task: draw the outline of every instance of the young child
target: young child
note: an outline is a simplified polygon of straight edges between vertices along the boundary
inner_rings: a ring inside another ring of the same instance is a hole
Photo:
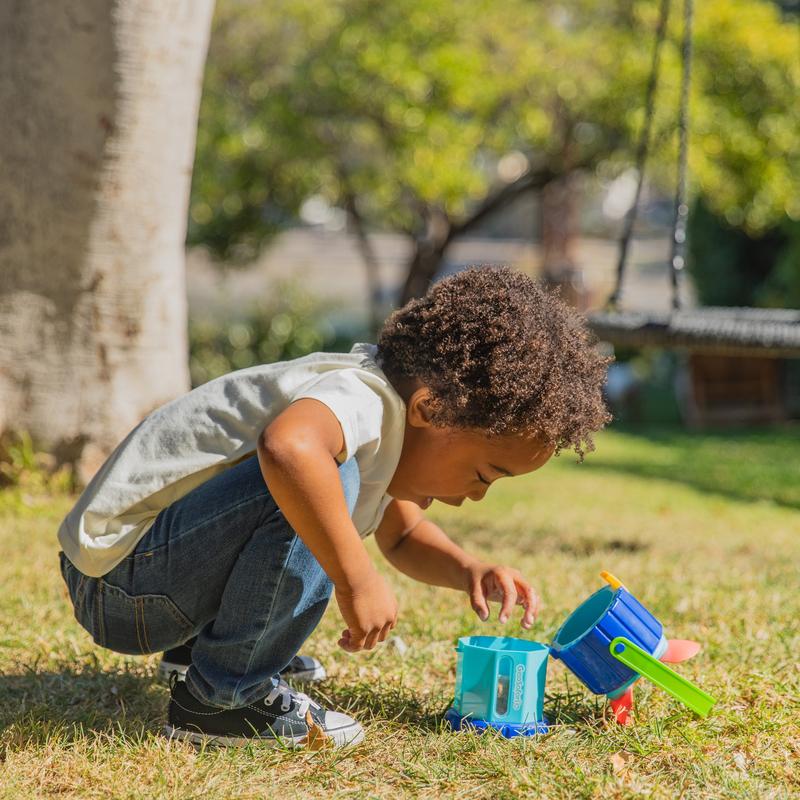
[[[346,715],[325,709],[288,685],[281,676],[315,678],[325,673],[317,661],[296,654],[318,623],[333,591],[345,626],[338,645],[353,653],[383,642],[397,621],[398,607],[390,587],[375,567],[362,540],[373,532],[382,553],[394,567],[420,581],[466,592],[478,617],[488,619],[488,601],[501,602],[499,620],[506,623],[515,605],[523,606],[522,625],[529,628],[537,612],[537,597],[529,583],[513,568],[485,563],[465,552],[422,513],[434,500],[454,506],[482,499],[494,480],[534,472],[564,446],[581,455],[592,446],[591,435],[609,420],[600,395],[606,367],[579,319],[560,301],[526,277],[507,268],[477,268],[447,278],[388,318],[376,345],[356,345],[349,354],[322,354],[236,371],[205,384],[151,413],[112,453],[60,527],[61,566],[77,618],[97,644],[124,654],[167,651],[164,662],[186,677],[172,682],[166,734],[182,739],[236,744],[255,739],[301,744],[313,724],[339,745],[361,741],[361,725]]]

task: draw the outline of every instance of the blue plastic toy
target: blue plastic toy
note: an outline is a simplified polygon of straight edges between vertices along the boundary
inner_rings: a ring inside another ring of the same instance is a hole
[[[667,667],[664,663],[678,663],[695,655],[701,649],[698,643],[685,640],[666,640],[662,624],[609,572],[601,572],[608,584],[589,597],[570,615],[558,631],[551,645],[551,654],[562,661],[594,694],[607,694],[616,720],[627,725],[633,702],[632,686],[643,675],[700,715],[705,717],[715,702],[713,698]]]
[[[635,682],[639,676],[616,658],[609,650],[610,642],[619,635],[625,637],[658,659],[666,650],[667,644],[661,623],[629,592],[621,585],[617,588],[607,585],[595,592],[572,613],[558,630],[551,644],[552,657],[562,661],[593,693],[610,695],[623,691]]]
[[[445,716],[454,730],[494,728],[506,737],[544,733],[549,729],[543,713],[543,704],[548,654],[561,661],[594,693],[608,695],[615,719],[622,724],[628,724],[633,701],[632,686],[643,675],[702,716],[707,715],[715,700],[661,662],[677,663],[695,655],[701,647],[696,642],[666,639],[660,622],[610,573],[602,572],[607,584],[582,603],[560,627],[550,647],[540,643],[512,638],[483,636],[465,637],[458,640],[455,702]]]

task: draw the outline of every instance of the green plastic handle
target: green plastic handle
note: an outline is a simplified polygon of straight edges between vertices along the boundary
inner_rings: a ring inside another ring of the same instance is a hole
[[[701,716],[705,717],[716,702],[714,698],[671,669],[625,637],[616,637],[610,642],[609,650],[614,657],[634,671],[644,676]]]

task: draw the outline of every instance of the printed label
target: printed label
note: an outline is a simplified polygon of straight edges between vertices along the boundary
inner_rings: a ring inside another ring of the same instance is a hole
[[[522,705],[524,688],[525,668],[525,664],[517,664],[515,670],[512,698],[512,706],[515,710],[519,710]]]

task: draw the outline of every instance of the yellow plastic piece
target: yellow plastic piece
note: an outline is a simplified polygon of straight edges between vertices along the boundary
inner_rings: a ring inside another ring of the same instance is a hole
[[[600,577],[606,581],[610,585],[612,589],[616,590],[622,587],[623,585],[621,581],[609,572],[604,570],[600,572]]]

